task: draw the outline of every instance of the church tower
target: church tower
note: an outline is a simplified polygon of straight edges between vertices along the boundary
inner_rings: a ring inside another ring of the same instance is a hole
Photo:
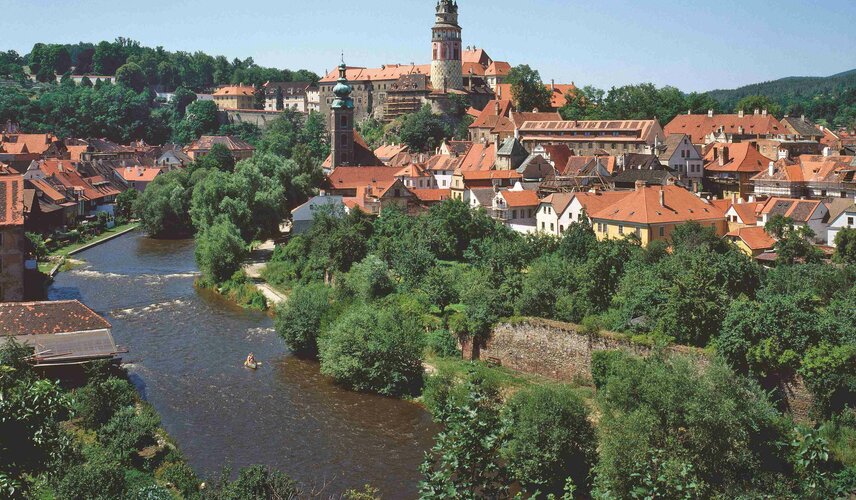
[[[339,79],[333,90],[335,97],[331,105],[331,156],[333,168],[351,164],[354,160],[354,104],[351,95],[352,89],[346,78],[346,66],[343,61],[339,68]]]
[[[461,28],[458,23],[458,6],[455,0],[438,0],[436,8],[436,15],[435,24],[432,29],[432,50],[431,81],[434,91],[463,90],[462,65]]]

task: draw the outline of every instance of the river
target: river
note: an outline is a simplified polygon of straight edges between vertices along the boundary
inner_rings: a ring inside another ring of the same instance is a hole
[[[211,293],[193,289],[196,272],[193,240],[172,241],[152,240],[136,231],[75,256],[85,264],[57,276],[49,291],[49,299],[79,299],[112,322],[115,341],[131,351],[123,357],[140,392],[160,413],[164,427],[175,439],[200,477],[209,478],[227,464],[234,468],[261,463],[284,471],[305,487],[325,497],[370,484],[380,489],[385,498],[413,498],[417,495],[418,467],[431,442],[434,428],[426,411],[408,402],[347,391],[336,386],[320,374],[317,363],[293,357],[273,329],[272,319],[261,313],[245,311]],[[245,369],[241,362],[250,351],[264,364],[257,372]]]

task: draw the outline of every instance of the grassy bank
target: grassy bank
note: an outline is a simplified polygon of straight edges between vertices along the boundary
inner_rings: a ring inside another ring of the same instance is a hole
[[[40,271],[48,275],[51,270],[57,263],[66,258],[72,253],[79,250],[85,246],[100,242],[113,237],[123,232],[137,227],[139,222],[128,222],[130,223],[116,226],[88,239],[83,239],[77,242],[62,246],[48,253],[46,259],[38,264]]]

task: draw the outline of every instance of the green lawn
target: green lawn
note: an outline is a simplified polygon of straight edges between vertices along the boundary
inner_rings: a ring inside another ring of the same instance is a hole
[[[40,261],[38,265],[41,272],[48,274],[58,261],[66,257],[72,252],[87,245],[98,242],[111,237],[118,233],[134,227],[138,226],[139,222],[130,222],[126,224],[117,226],[104,232],[99,235],[90,239],[67,245],[59,248],[49,253],[46,261]]]

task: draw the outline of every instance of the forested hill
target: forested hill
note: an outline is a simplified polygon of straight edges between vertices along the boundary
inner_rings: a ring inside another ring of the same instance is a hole
[[[36,43],[28,54],[22,56],[13,51],[0,52],[0,78],[23,82],[25,78],[25,70],[42,82],[53,82],[57,75],[71,74],[78,75],[94,74],[103,75],[114,75],[123,68],[142,75],[144,84],[156,86],[169,90],[184,87],[197,92],[204,92],[218,85],[241,83],[259,85],[267,81],[296,81],[317,82],[320,76],[310,71],[262,67],[256,64],[252,58],[228,60],[225,56],[214,56],[198,51],[193,53],[181,51],[171,52],[159,47],[154,48],[142,46],[139,42],[118,37],[114,42],[102,41],[98,43],[56,44]]]
[[[852,126],[856,120],[856,69],[825,77],[789,77],[771,81],[753,84],[730,90],[714,90],[707,93],[721,104],[723,108],[729,110],[736,109],[738,102],[750,96],[766,96],[780,107],[780,113],[793,115],[804,114],[820,121],[826,121],[828,125],[839,126]]]

